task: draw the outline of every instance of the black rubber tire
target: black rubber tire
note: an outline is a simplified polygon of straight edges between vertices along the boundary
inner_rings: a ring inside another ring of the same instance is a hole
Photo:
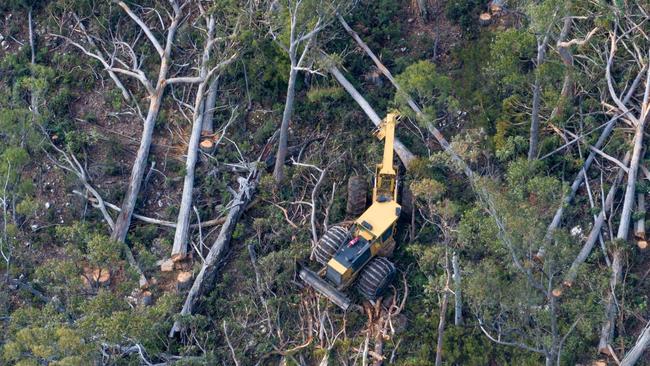
[[[369,300],[376,300],[386,289],[389,283],[394,279],[396,271],[393,263],[384,257],[376,257],[371,259],[362,270],[357,281],[357,288],[362,295]]]
[[[327,232],[320,238],[313,251],[314,257],[320,264],[325,265],[331,259],[341,246],[345,244],[349,240],[350,234],[344,227],[336,225],[329,228]]]
[[[401,206],[401,216],[404,218],[410,218],[413,213],[414,205],[414,198],[410,189],[407,182],[402,185],[400,194],[398,198],[399,198],[398,202]]]
[[[347,188],[347,197],[346,214],[350,217],[355,218],[359,216],[365,211],[367,203],[368,184],[367,184],[366,180],[359,176],[351,176],[348,181]]]

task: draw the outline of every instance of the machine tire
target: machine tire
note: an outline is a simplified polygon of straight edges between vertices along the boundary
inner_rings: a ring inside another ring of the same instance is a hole
[[[413,213],[414,205],[414,198],[408,184],[404,184],[401,188],[401,193],[398,201],[401,206],[401,213],[402,217],[406,218],[410,218]]]
[[[359,176],[353,176],[349,178],[347,186],[347,201],[346,212],[349,217],[355,218],[361,215],[366,208],[368,187],[367,181]]]
[[[314,257],[320,264],[325,265],[334,255],[341,246],[344,245],[349,238],[349,232],[342,226],[335,225],[329,228],[325,234],[320,239],[314,248],[313,253]]]
[[[396,271],[392,262],[383,257],[375,257],[363,268],[357,282],[357,288],[362,295],[369,300],[375,300],[386,290],[387,286],[394,278]]]

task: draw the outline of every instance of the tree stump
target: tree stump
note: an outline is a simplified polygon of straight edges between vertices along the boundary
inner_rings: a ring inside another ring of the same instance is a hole
[[[172,272],[174,269],[174,262],[172,259],[168,259],[161,262],[159,262],[161,272]]]
[[[192,272],[188,272],[182,271],[184,272],[179,272],[177,276],[176,288],[178,292],[184,291],[185,290],[189,288],[192,284],[192,276],[193,278]]]
[[[486,26],[490,25],[492,21],[492,17],[489,13],[485,12],[486,13],[482,13],[479,17],[479,24],[482,26]]]

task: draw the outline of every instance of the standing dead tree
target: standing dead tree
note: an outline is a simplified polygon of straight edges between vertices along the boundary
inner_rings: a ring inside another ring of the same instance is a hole
[[[640,107],[637,116],[620,99],[616,93],[612,74],[612,68],[619,42],[625,42],[625,38],[632,39],[631,45],[634,49],[639,50],[633,38],[618,36],[619,25],[617,21],[610,33],[609,55],[607,60],[606,77],[609,94],[620,112],[626,114],[628,120],[635,131],[631,159],[627,177],[627,181],[619,225],[616,237],[619,241],[613,250],[612,259],[612,273],[610,281],[610,289],[607,299],[605,314],[606,319],[602,327],[598,348],[600,352],[610,354],[610,345],[613,339],[617,311],[616,288],[621,281],[623,268],[623,250],[620,246],[627,241],[631,222],[632,211],[636,194],[635,190],[640,161],[642,157],[644,132],[645,125],[650,114],[650,68],[642,64],[643,60],[640,58],[636,60],[640,69],[647,69],[646,83]],[[623,33],[632,32],[640,26],[627,18],[625,24],[630,30]],[[650,50],[648,50],[646,61],[650,60]]]
[[[236,24],[231,34],[217,35],[215,30],[216,24],[215,13],[208,14],[200,3],[198,5],[201,15],[199,19],[205,22],[205,37],[203,49],[201,53],[197,76],[189,82],[196,83],[196,93],[192,116],[192,128],[188,146],[182,195],[171,256],[173,260],[183,259],[187,253],[188,230],[189,230],[196,163],[198,159],[199,149],[199,142],[204,125],[206,116],[211,119],[216,99],[216,85],[209,90],[220,71],[235,60],[238,54],[234,39],[238,28]],[[209,64],[216,58],[211,52],[219,45],[220,47],[217,57],[220,61],[210,68]],[[205,97],[208,90],[208,99],[206,103]]]
[[[286,99],[282,119],[273,175],[278,184],[284,179],[284,166],[287,155],[289,126],[293,113],[297,75],[300,70],[310,73],[319,73],[312,67],[314,63],[309,54],[314,47],[316,37],[330,21],[335,11],[344,5],[345,1],[335,1],[325,2],[317,0],[284,0],[274,2],[269,11],[269,33],[281,49],[285,51],[289,57],[290,65]]]

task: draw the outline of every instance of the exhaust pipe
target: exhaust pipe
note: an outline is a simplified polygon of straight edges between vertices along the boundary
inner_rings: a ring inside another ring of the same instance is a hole
[[[350,307],[351,301],[342,293],[335,288],[335,287],[328,283],[315,273],[304,267],[302,267],[299,272],[299,276],[303,281],[330,300],[335,304],[345,311]]]

